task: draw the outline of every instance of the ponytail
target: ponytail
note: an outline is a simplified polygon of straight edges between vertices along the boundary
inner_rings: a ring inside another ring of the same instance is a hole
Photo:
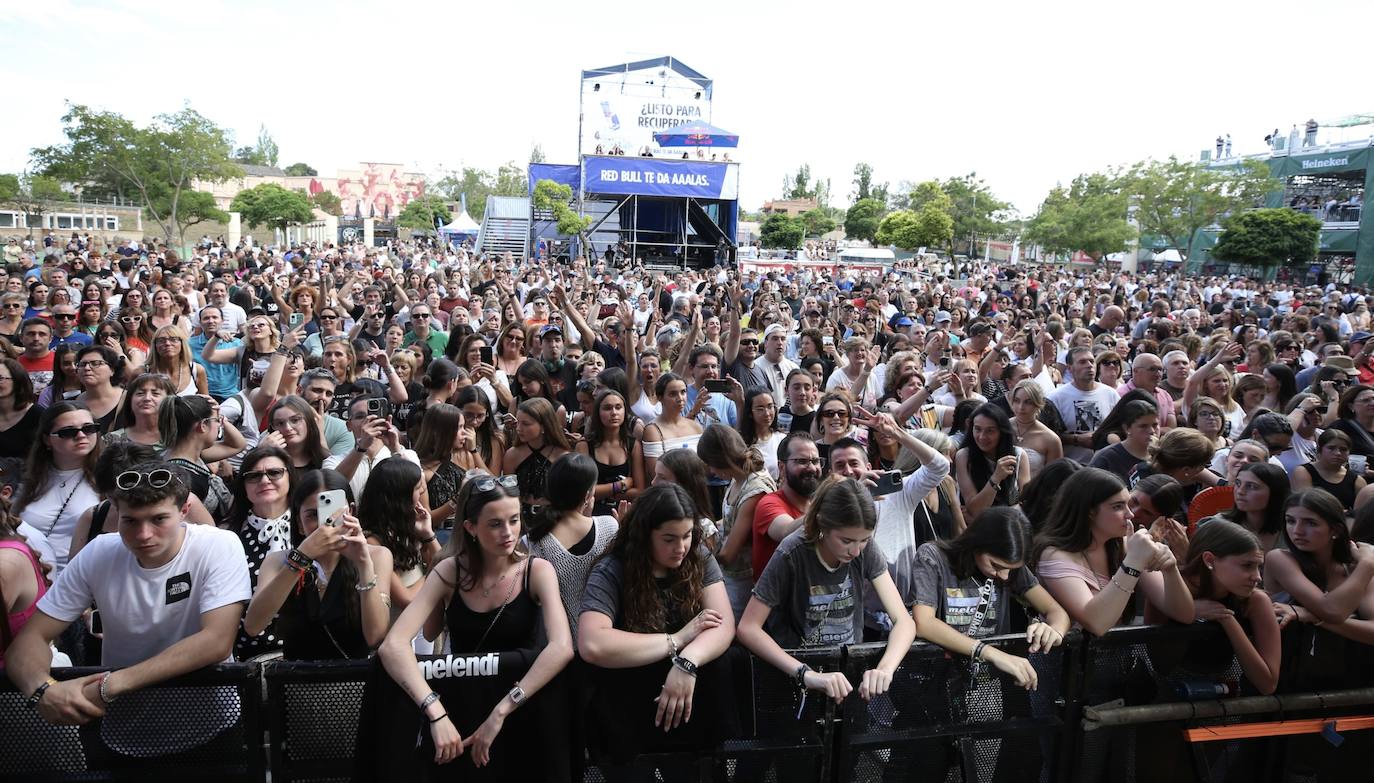
[[[209,401],[202,397],[196,396],[185,397],[179,396],[166,396],[160,403],[158,413],[158,428],[163,443],[169,448],[174,447],[181,442],[197,423],[209,417],[212,411]]]

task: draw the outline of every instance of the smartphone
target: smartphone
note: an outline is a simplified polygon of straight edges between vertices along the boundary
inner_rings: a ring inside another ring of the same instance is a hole
[[[952,353],[951,349],[944,349],[943,354],[938,363],[939,367],[944,368],[950,368],[952,361],[951,355]]]
[[[92,634],[103,634],[103,624],[101,618],[100,611],[97,609],[92,609],[90,616],[90,629]]]
[[[489,365],[494,365],[494,356],[492,346],[479,347],[480,362]]]
[[[729,379],[708,379],[703,382],[703,387],[706,392],[711,393],[728,394],[732,389],[733,385]]]
[[[289,328],[294,330],[303,323],[303,315],[298,312],[293,312],[288,319]]]
[[[870,491],[872,496],[877,497],[893,493],[899,491],[902,486],[902,475],[900,471],[894,470],[883,473],[878,479],[875,486]]]
[[[346,509],[346,496],[344,490],[329,490],[318,494],[318,511],[317,518],[323,525],[334,526],[338,524],[337,515]]]
[[[376,398],[367,400],[367,414],[385,418],[391,414],[390,407],[388,400],[379,398]]]
[[[832,346],[834,343],[834,338],[828,334],[823,337],[823,344],[826,346]]]

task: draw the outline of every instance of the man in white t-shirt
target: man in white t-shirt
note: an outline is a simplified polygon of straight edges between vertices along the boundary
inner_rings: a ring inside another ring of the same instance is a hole
[[[355,498],[360,497],[373,468],[382,461],[395,456],[419,465],[419,458],[413,450],[401,448],[398,431],[389,419],[391,405],[378,396],[360,396],[349,404],[347,426],[355,438],[355,446],[344,455],[332,455],[323,462],[323,468],[337,470],[349,480]],[[380,409],[375,413],[369,413],[369,406]],[[476,443],[468,445],[476,450]]]
[[[1115,390],[1095,380],[1096,368],[1091,348],[1076,345],[1067,352],[1066,360],[1072,381],[1054,390],[1048,397],[1048,401],[1056,406],[1067,429],[1061,436],[1066,456],[1085,465],[1093,457],[1092,435],[1120,399]]]
[[[159,462],[144,462],[118,475],[113,500],[118,517],[118,535],[98,536],[81,550],[37,605],[38,610],[16,638],[5,658],[11,680],[48,723],[79,726],[101,717],[100,746],[87,746],[88,761],[123,767],[136,759],[178,753],[205,744],[238,721],[238,693],[233,687],[165,690],[147,688],[206,666],[232,660],[232,646],[251,590],[243,547],[234,533],[187,522],[189,490],[180,470]],[[103,623],[102,667],[111,670],[59,683],[49,676],[50,644],[94,603]]]

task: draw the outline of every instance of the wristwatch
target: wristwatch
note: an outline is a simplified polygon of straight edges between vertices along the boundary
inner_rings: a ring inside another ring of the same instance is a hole
[[[508,695],[510,699],[515,706],[521,706],[526,699],[526,695],[522,688],[518,683],[510,691]]]

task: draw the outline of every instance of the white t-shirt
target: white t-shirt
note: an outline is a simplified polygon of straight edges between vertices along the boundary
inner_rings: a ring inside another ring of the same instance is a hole
[[[846,373],[843,368],[837,367],[827,380],[825,386],[825,392],[840,390],[848,391],[852,399],[855,403],[870,405],[875,404],[882,393],[882,389],[876,374],[870,370],[865,388],[860,394],[851,389],[853,381]]]
[[[1300,465],[1314,460],[1317,452],[1316,438],[1320,436],[1321,430],[1316,430],[1311,441],[1295,431],[1292,436],[1291,445],[1289,449],[1279,454],[1277,458],[1286,471],[1291,475]]]
[[[185,534],[180,550],[169,562],[157,568],[144,569],[118,535],[101,535],[87,544],[38,603],[39,610],[56,619],[73,623],[92,603],[100,610],[104,631],[102,667],[121,668],[142,662],[202,630],[201,616],[206,612],[252,599],[245,553],[237,534],[209,526],[184,524]],[[112,749],[133,756],[148,756],[180,751],[202,744],[238,720],[239,706],[234,687],[206,689],[154,688],[126,694],[110,707],[102,725],[102,736]],[[187,702],[202,701],[200,709],[187,709]]]
[[[1090,433],[1096,430],[1120,399],[1115,389],[1104,384],[1095,383],[1091,391],[1083,391],[1071,383],[1058,387],[1048,396],[1048,401],[1056,406],[1065,424],[1067,433]],[[1079,446],[1065,446],[1065,456],[1087,465],[1094,453],[1091,448]]]
[[[63,570],[67,565],[72,538],[80,518],[85,511],[101,501],[92,484],[86,481],[81,469],[67,471],[51,470],[46,491],[26,506],[19,515],[24,522],[45,535],[54,558],[55,575]]]

